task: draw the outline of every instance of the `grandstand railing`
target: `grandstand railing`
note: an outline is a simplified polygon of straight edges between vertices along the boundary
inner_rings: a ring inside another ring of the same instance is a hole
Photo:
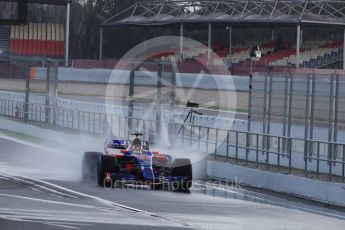
[[[345,182],[345,143],[323,141],[294,138],[250,132],[213,128],[165,121],[168,126],[168,135],[174,146],[180,146],[185,151],[192,151],[212,156],[213,159],[241,165],[289,174],[302,175],[312,178],[338,182]],[[0,116],[22,122],[27,115],[29,123],[48,128],[60,129],[78,133],[83,132],[98,135],[107,135],[111,128],[116,136],[122,138],[128,138],[132,131],[137,131],[140,126],[145,139],[155,143],[160,136],[158,129],[160,123],[156,120],[144,120],[139,118],[120,116],[103,113],[89,112],[31,103],[26,104],[20,101],[0,99]],[[177,134],[181,128],[181,133]]]

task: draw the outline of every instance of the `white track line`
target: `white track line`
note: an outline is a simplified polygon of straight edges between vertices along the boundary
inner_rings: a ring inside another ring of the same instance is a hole
[[[21,199],[26,200],[35,201],[45,203],[61,205],[67,206],[80,208],[97,209],[103,209],[99,207],[90,205],[86,205],[71,203],[67,202],[55,201],[42,199],[29,197],[16,195],[4,194],[0,193],[0,196],[5,197]]]
[[[103,198],[98,197],[75,191],[61,186],[56,185],[52,183],[37,179],[23,176],[19,176],[20,177],[24,179],[30,180],[30,181],[39,183],[39,185],[44,187],[47,186],[51,189],[63,191],[76,196],[88,198],[95,200],[107,206],[120,208],[135,213],[139,213],[143,215],[156,218],[170,222],[174,223],[178,223],[185,227],[192,229],[202,229],[199,227],[195,227],[188,224],[184,222],[166,217],[159,214],[146,211],[117,203],[103,199]],[[0,173],[1,173],[11,178],[17,178],[18,176],[19,175],[15,175],[11,173],[7,173],[3,172],[0,171]],[[26,198],[29,199],[39,201],[44,201],[39,199],[34,198]],[[71,204],[62,202],[61,204],[68,205],[73,205],[75,204]],[[48,202],[52,202],[54,203],[56,201],[45,201]],[[7,194],[0,194],[0,195],[5,196]],[[19,196],[14,196],[12,197],[16,197],[20,198]],[[11,195],[7,195],[8,196],[13,196]]]
[[[51,226],[64,228],[67,229],[65,228],[70,229],[80,229],[79,227],[69,226],[70,225],[65,225],[62,223],[60,224],[47,222],[43,222],[41,223],[47,225]]]
[[[58,191],[47,187],[45,186],[40,185],[24,179],[19,178],[21,177],[11,175],[7,178],[12,179],[12,180],[22,182],[26,184],[28,184],[34,187],[28,187],[31,189],[42,192],[42,191],[43,190],[45,190],[45,192],[52,193],[51,195],[53,195],[62,198],[62,196],[66,196],[71,198],[78,199],[78,197],[74,196],[64,193]],[[4,172],[3,175],[6,175]],[[38,189],[42,189],[42,190],[40,190]]]

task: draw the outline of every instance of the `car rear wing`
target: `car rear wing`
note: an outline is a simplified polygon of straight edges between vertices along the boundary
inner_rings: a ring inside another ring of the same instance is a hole
[[[127,149],[129,146],[131,142],[132,141],[126,140],[107,140],[106,143],[107,148],[122,149]]]

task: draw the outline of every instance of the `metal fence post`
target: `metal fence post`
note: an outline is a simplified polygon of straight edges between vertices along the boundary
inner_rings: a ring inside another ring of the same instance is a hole
[[[306,178],[308,175],[308,154],[309,140],[305,139],[304,152],[304,171]]]
[[[288,145],[288,149],[289,159],[288,157],[289,161],[289,174],[291,174],[292,166],[292,140],[289,136],[288,143],[289,143]]]
[[[45,122],[48,123],[49,123],[49,109],[50,101],[49,103],[50,91],[50,85],[51,73],[50,68],[51,70],[51,63],[48,61],[46,61],[46,69],[47,67],[46,76],[46,90],[45,107]]]
[[[239,133],[240,132],[236,131],[236,142],[235,147],[236,145],[235,158],[236,165],[238,162],[238,155],[239,145],[238,147],[239,143],[238,144],[239,140]],[[249,151],[249,147],[247,147],[246,152]],[[245,136],[248,138],[248,135]],[[248,139],[247,142],[248,144]]]
[[[208,148],[209,150],[209,133],[210,129],[211,128],[207,127],[206,140],[206,153],[209,153]],[[182,132],[184,133],[184,128]]]
[[[200,146],[201,142],[200,144],[201,140],[201,126],[199,126],[198,140],[198,151],[200,151]],[[173,133],[176,133],[176,125],[175,128],[175,132]]]
[[[96,114],[97,113],[93,112],[93,131],[94,135],[96,132]]]
[[[214,156],[215,154],[215,161],[216,159],[217,153],[217,149],[218,145],[217,147],[218,143],[218,129],[216,129],[215,145]]]
[[[278,138],[278,147],[277,154],[278,152],[277,159],[277,165],[278,167],[277,168],[279,173],[280,169],[280,156],[281,142],[282,140],[279,136]]]
[[[52,71],[53,89],[51,93],[52,93],[52,104],[54,108],[57,108],[58,104],[57,103],[58,85],[58,63],[56,62],[52,62],[53,69],[50,71]],[[53,124],[56,125],[56,115],[57,114],[53,113]]]
[[[269,148],[267,147],[268,143],[269,141],[270,143],[270,136],[267,136],[266,134],[266,142],[267,140],[266,147],[266,169],[269,170],[269,166],[270,152]]]
[[[329,181],[332,181],[332,174],[333,168],[332,170],[333,164],[333,158],[331,158],[329,162]],[[331,154],[333,157],[334,146],[333,144],[329,144],[331,148]]]
[[[229,134],[230,131],[227,131],[226,144],[226,161],[230,160],[229,159],[229,143],[230,139]]]
[[[29,61],[26,61],[25,64],[25,75],[26,79],[25,96],[24,113],[24,122],[28,122],[29,120],[29,106],[30,82],[30,70]]]
[[[260,167],[259,166],[259,134],[256,134],[256,168]]]
[[[245,153],[246,155],[245,154],[246,164],[245,162],[246,166],[248,161],[250,150],[250,144],[249,147],[248,151],[245,151]],[[250,142],[251,139],[251,135],[252,134],[248,133],[247,138],[249,138],[249,144],[251,141]],[[238,159],[238,156],[237,157]]]
[[[92,112],[87,112],[87,132],[90,132],[90,113]]]
[[[192,148],[193,142],[193,126],[191,123],[191,125],[190,128],[191,126],[190,133],[190,143],[189,147]]]
[[[345,182],[345,145],[342,145],[343,150],[342,163],[342,181]]]
[[[75,125],[74,127],[75,122],[74,119],[75,119],[74,115],[75,117],[75,111],[73,110],[71,111],[72,115],[72,129],[75,129]]]
[[[320,142],[317,142],[317,171],[316,169],[317,173],[317,179],[319,179],[319,175],[320,169],[319,171],[320,167]]]
[[[78,127],[77,125],[78,130],[82,131],[81,130],[81,121],[80,123],[81,117],[81,111],[77,111],[78,121]]]

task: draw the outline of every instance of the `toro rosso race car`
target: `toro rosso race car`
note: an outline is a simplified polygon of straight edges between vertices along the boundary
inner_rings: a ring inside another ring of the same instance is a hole
[[[153,189],[163,188],[166,184],[176,190],[189,190],[192,184],[192,169],[191,160],[184,158],[178,158],[174,159],[169,155],[162,154],[158,152],[150,150],[148,142],[143,141],[139,138],[142,134],[138,133],[134,133],[135,138],[133,141],[123,140],[114,140],[110,139],[105,141],[105,154],[94,152],[85,152],[82,161],[82,175],[83,179],[88,179],[97,177],[97,181],[99,185],[108,187],[120,184],[149,185]]]

